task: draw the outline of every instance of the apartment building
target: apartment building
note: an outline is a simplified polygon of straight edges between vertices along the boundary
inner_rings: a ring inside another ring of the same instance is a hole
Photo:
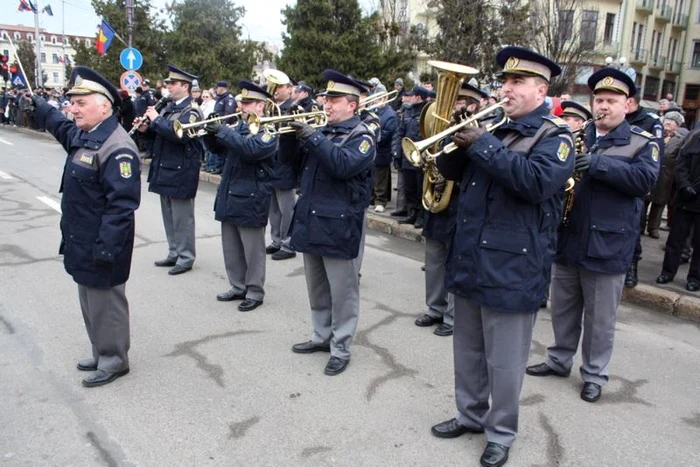
[[[89,47],[93,46],[96,38],[92,37],[69,35],[64,36],[67,42],[63,45],[63,37],[61,33],[50,32],[42,28],[40,29],[41,53],[40,58],[42,70],[46,75],[47,79],[44,85],[49,88],[62,87],[66,85],[65,72],[65,63],[73,63],[75,51],[71,45],[70,40],[79,40]],[[0,24],[0,52],[9,57],[12,49],[8,36],[12,38],[16,47],[20,41],[26,40],[35,46],[36,36],[36,31],[34,27]],[[35,65],[22,64],[27,67]]]
[[[655,108],[659,100],[671,93],[674,101],[683,107],[690,127],[700,120],[698,109],[700,105],[700,0],[582,0],[573,3],[577,11],[559,11],[561,32],[573,40],[585,41],[591,53],[587,59],[588,63],[580,72],[572,91],[579,100],[587,100],[586,82],[590,74],[610,61],[624,69],[631,67],[635,70],[636,81],[641,90],[646,107]],[[436,9],[429,7],[429,0],[382,0],[383,14],[392,14],[405,30],[414,25],[430,36],[438,35],[439,29],[435,20]],[[428,56],[420,56],[416,64],[416,75],[426,71]]]

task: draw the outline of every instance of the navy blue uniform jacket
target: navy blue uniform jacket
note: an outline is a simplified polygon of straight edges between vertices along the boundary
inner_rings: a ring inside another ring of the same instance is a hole
[[[507,123],[491,134],[483,134],[466,150],[458,150],[437,159],[438,168],[447,179],[460,180],[459,206],[447,269],[446,281],[448,290],[483,306],[506,312],[536,312],[547,289],[554,254],[555,236],[562,210],[563,188],[573,169],[573,141],[569,128],[563,121],[549,116],[547,106],[543,104],[528,115]]]
[[[114,115],[105,120],[92,132],[84,132],[49,104],[40,104],[36,110],[37,122],[51,133],[68,153],[64,168],[60,190],[63,194],[61,202],[61,223],[62,240],[59,252],[64,255],[64,267],[77,283],[91,288],[106,289],[125,283],[129,278],[135,231],[134,212],[139,206],[141,189],[140,176],[140,164],[136,147]]]
[[[569,225],[560,230],[556,262],[565,266],[578,267],[601,273],[622,274],[628,270],[639,233],[639,220],[643,206],[643,198],[655,184],[658,174],[660,151],[652,135],[623,121],[620,125],[606,135],[596,144],[596,132],[593,124],[588,127],[585,137],[585,144],[591,154],[591,166],[575,186],[574,206],[570,218]]]
[[[272,189],[271,183],[274,157],[277,150],[277,137],[262,131],[255,135],[251,135],[246,122],[241,122],[235,130],[223,125],[215,135],[223,147],[227,148],[221,182],[218,188],[214,208],[216,220],[243,227],[259,228],[267,225],[268,215]]]
[[[187,97],[181,104],[170,103],[149,126],[149,136],[155,137],[154,148],[154,155],[148,176],[149,191],[165,196],[187,199],[195,197],[197,192],[203,149],[198,137],[191,139],[186,133],[182,139],[178,139],[173,130],[173,122],[168,120],[169,116],[177,115],[177,120],[184,124],[200,121],[201,115],[199,110],[191,107],[191,97]]]
[[[375,159],[375,167],[389,167],[392,162],[392,149],[393,139],[398,127],[398,120],[395,111],[389,105],[385,105],[376,111],[380,121],[380,137],[377,146],[377,153]]]
[[[352,260],[358,256],[362,227],[369,198],[369,179],[375,154],[374,137],[357,115],[348,120],[327,126],[317,131],[305,141],[299,143],[299,150],[296,155],[301,161],[301,187],[292,222],[291,233],[291,245],[296,251],[318,255]]]

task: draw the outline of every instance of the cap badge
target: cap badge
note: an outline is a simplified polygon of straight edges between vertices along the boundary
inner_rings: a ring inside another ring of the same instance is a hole
[[[510,69],[514,69],[518,66],[519,62],[519,59],[515,57],[510,57],[507,61],[505,65],[506,70]]]
[[[244,88],[241,91],[241,96],[245,98],[246,97],[247,97],[249,93],[248,89]]]
[[[615,81],[613,77],[612,76],[608,76],[603,79],[602,84],[605,86],[611,86],[613,85]]]
[[[337,84],[333,81],[328,81],[327,88],[329,90],[331,90],[335,88],[335,84]]]

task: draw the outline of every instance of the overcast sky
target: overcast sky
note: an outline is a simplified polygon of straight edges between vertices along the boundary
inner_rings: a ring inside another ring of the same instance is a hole
[[[250,34],[251,39],[273,43],[278,46],[282,45],[281,35],[284,30],[281,20],[280,10],[288,5],[296,3],[296,0],[234,0],[236,4],[244,6],[247,11],[243,21],[243,31],[244,37]],[[100,19],[96,16],[89,0],[36,0],[40,10],[49,3],[55,16],[51,17],[44,13],[39,15],[40,27],[45,28],[50,32],[61,33],[62,29],[62,5],[65,5],[65,33],[90,36],[94,34]],[[32,13],[16,11],[21,0],[0,0],[0,23],[13,25],[18,24],[29,26],[34,26],[34,19]],[[360,4],[366,9],[377,4],[379,0],[360,0]],[[160,9],[170,2],[165,0],[151,0],[151,4]]]

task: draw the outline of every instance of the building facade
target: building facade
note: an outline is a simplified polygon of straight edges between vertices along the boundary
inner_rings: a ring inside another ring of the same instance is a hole
[[[64,36],[60,33],[50,32],[40,27],[40,57],[41,67],[47,79],[43,86],[50,88],[64,87],[67,83],[65,75],[66,64],[72,64],[75,51],[71,45],[72,39],[82,42],[89,47],[95,45],[95,37],[66,35],[64,44]],[[16,47],[20,41],[29,41],[34,47],[37,41],[35,28],[26,26],[0,24],[0,53],[10,57],[10,61],[13,62],[12,49],[8,36],[10,36]],[[27,68],[30,64],[22,64]]]

